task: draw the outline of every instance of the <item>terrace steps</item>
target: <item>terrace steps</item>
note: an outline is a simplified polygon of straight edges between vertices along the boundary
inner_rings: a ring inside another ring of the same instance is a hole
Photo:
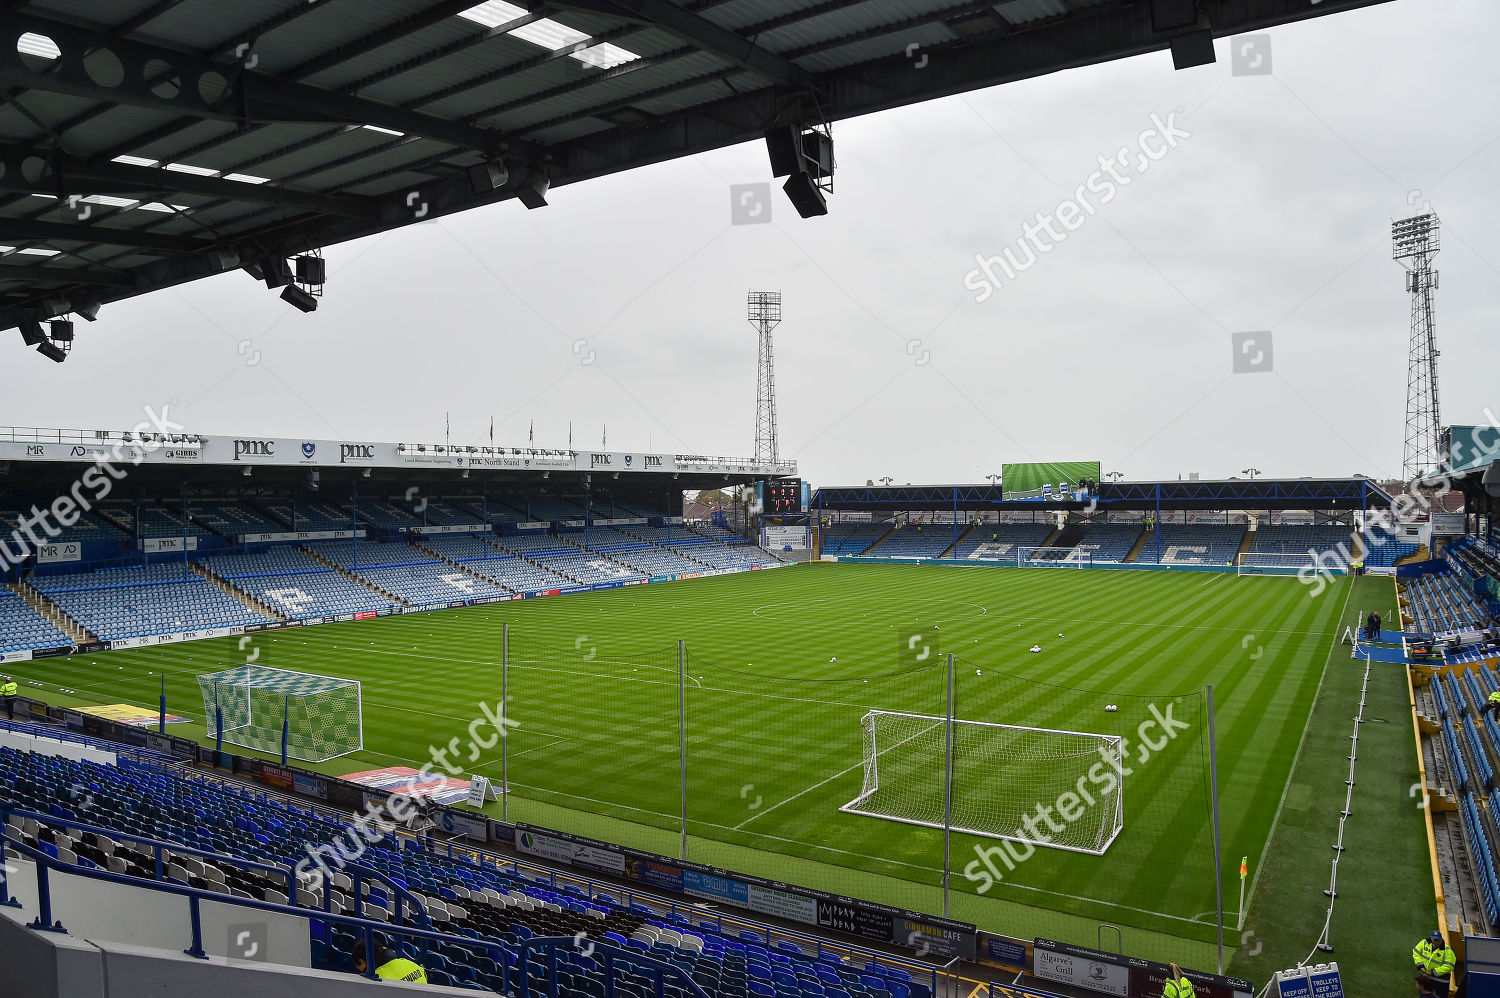
[[[298,549],[316,561],[327,566],[343,576],[376,593],[393,603],[405,606],[411,606],[408,602],[394,593],[380,587],[338,564],[334,561],[324,556],[309,546],[303,546]]]
[[[512,588],[480,574],[474,571],[461,562],[440,553],[424,544],[412,541],[410,545],[419,551],[432,557],[485,584],[513,593],[517,592]],[[500,555],[499,551],[491,548],[495,555]],[[485,546],[489,547],[487,541]]]
[[[1235,561],[1238,565],[1241,556],[1249,551],[1253,545],[1256,537],[1256,531],[1247,529],[1236,552]]]
[[[950,558],[954,556],[957,549],[969,536],[979,529],[979,524],[975,523],[970,525],[970,527],[961,534],[954,543],[942,551],[938,556],[940,558]]]
[[[99,639],[54,603],[31,586],[28,580],[9,587],[29,605],[51,623],[79,644],[96,643]]]
[[[1122,559],[1122,563],[1127,563],[1134,562],[1146,545],[1154,537],[1154,530],[1142,530],[1141,534],[1126,556]]]
[[[196,573],[249,608],[270,618],[284,622],[290,618],[246,591],[242,590],[210,569],[203,562],[193,562],[190,567]]]

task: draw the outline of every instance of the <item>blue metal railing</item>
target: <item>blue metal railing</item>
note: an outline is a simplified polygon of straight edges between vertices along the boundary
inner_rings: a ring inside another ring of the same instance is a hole
[[[10,731],[14,733],[72,743],[113,753],[118,757],[128,758],[138,763],[160,766],[168,764],[174,761],[153,750],[139,747],[126,745],[74,732],[62,726],[56,726],[51,723],[32,722],[0,718],[0,730]]]
[[[404,926],[394,929],[384,922],[207,891],[185,885],[150,881],[99,869],[71,865],[4,835],[0,839],[0,896],[6,906],[21,907],[10,895],[5,859],[9,851],[34,861],[38,887],[38,916],[27,927],[42,931],[67,932],[60,920],[54,920],[50,892],[49,873],[55,872],[182,896],[189,901],[191,941],[184,953],[203,960],[207,955],[203,948],[200,906],[204,900],[255,910],[290,915],[307,919],[317,918],[325,923],[349,926],[357,930],[366,954],[366,977],[376,978],[375,933],[382,932],[420,939],[425,949],[433,942],[446,943],[500,955],[496,962],[504,967],[508,992],[511,968],[504,958],[506,947],[499,943],[417,927]]]
[[[605,969],[605,998],[615,998],[615,967],[622,965],[651,978],[654,996],[662,997],[665,983],[669,980],[695,998],[709,998],[707,992],[681,967],[665,961],[650,958],[606,940],[589,940],[585,948],[580,937],[534,937],[519,944],[524,964],[529,964],[534,949],[545,969],[546,994],[555,998],[558,988],[559,949],[580,950],[590,959],[597,957]],[[532,998],[530,974],[522,973],[519,991],[521,998]]]

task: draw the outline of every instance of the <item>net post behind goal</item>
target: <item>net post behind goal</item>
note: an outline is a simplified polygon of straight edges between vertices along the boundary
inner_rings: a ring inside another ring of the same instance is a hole
[[[1311,551],[1297,552],[1266,552],[1247,551],[1238,554],[1235,559],[1237,576],[1258,575],[1298,575],[1305,570],[1317,573],[1334,573],[1333,567],[1321,563],[1316,553]]]
[[[1017,546],[1017,567],[1053,567],[1084,568],[1092,565],[1092,550],[1080,547]]]
[[[861,719],[864,732],[864,779],[860,795],[839,809],[844,812],[979,836],[1096,855],[1104,854],[1123,828],[1122,737],[1114,735],[1008,725],[917,714],[872,710]],[[1067,793],[1079,801],[1075,817],[1053,834],[1038,830],[1032,816],[1056,804]],[[1099,762],[1107,763],[1100,777]]]

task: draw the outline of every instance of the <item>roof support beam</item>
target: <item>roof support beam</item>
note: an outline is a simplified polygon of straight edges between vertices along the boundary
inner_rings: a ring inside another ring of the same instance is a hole
[[[92,163],[67,154],[34,147],[0,144],[0,164],[4,164],[4,175],[0,179],[0,190],[68,196],[73,195],[147,193],[152,195],[193,194],[229,201],[258,203],[348,217],[373,219],[381,217],[379,207],[363,198],[297,191],[270,183],[257,184],[163,169],[110,162]]]
[[[53,241],[58,240],[119,246],[168,253],[195,254],[215,245],[211,242],[182,237],[114,228],[104,225],[52,222],[33,219],[0,219],[0,241]]]
[[[134,282],[127,273],[85,269],[73,269],[36,265],[0,263],[0,282],[11,281],[22,281],[32,284],[64,285],[73,284],[130,288]]]
[[[560,9],[572,8],[625,19],[666,30],[703,50],[719,56],[785,87],[805,88],[814,84],[815,76],[793,63],[718,25],[670,0],[557,0],[551,6]]]
[[[246,43],[239,63],[208,60],[171,49],[98,33],[75,25],[21,13],[0,13],[0,34],[31,32],[51,38],[62,53],[51,65],[41,67],[39,59],[0,45],[0,84],[168,111],[196,118],[241,122],[326,122],[332,124],[373,125],[495,155],[512,150],[513,143],[501,132],[256,73],[253,47]],[[103,87],[89,76],[83,58],[101,50],[113,53],[124,66],[124,80],[116,87]]]

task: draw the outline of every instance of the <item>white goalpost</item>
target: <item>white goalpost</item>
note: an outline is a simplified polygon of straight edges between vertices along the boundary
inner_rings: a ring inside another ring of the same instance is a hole
[[[288,758],[320,763],[363,749],[361,685],[358,681],[246,664],[237,668],[198,676],[209,737],[219,735],[225,742],[279,755],[285,735]]]
[[[1260,552],[1250,551],[1239,554],[1236,559],[1236,574],[1240,576],[1253,575],[1295,575],[1306,568],[1315,571],[1330,571],[1329,566],[1319,564],[1317,557],[1313,553],[1305,551],[1297,553],[1279,552]]]
[[[1092,563],[1092,550],[1084,547],[1060,547],[1026,546],[1017,548],[1017,567],[1055,567],[1084,568]]]
[[[1120,775],[1123,739],[1119,736],[954,719],[951,726],[953,744],[951,810],[949,817],[944,773],[950,724],[945,717],[873,710],[864,715],[864,783],[860,794],[840,811],[940,829],[947,826],[962,833],[1096,855],[1104,854],[1123,828],[1123,781]]]

